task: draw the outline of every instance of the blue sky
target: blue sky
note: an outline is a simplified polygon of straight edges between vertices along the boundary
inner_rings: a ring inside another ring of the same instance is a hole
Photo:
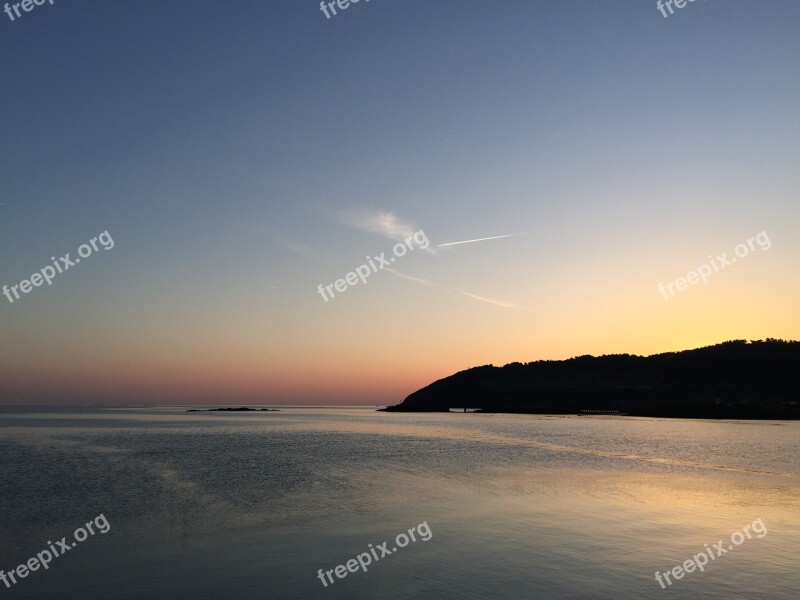
[[[590,353],[674,350],[739,337],[800,337],[797,276],[800,172],[800,42],[796,34],[800,5],[790,1],[695,1],[664,20],[652,1],[363,1],[327,20],[315,1],[83,2],[55,0],[12,22],[0,12],[2,139],[0,162],[0,283],[11,285],[107,229],[117,244],[47,287],[0,307],[7,375],[0,375],[0,401],[125,400],[243,399],[276,402],[380,403],[397,400],[434,379],[468,366]],[[425,232],[433,244],[513,233],[521,236],[407,256],[397,270],[431,285],[382,273],[326,304],[316,293],[317,284],[333,282],[394,242],[363,227],[351,215],[385,215]],[[774,247],[666,304],[655,285],[678,276],[761,231],[768,231]]]

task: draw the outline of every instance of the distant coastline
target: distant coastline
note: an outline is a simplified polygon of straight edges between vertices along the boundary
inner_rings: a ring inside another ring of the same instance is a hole
[[[500,367],[490,365],[472,368],[435,382],[411,394],[400,404],[380,409],[387,412],[447,412],[453,409],[468,409],[472,412],[547,414],[596,414],[686,418],[800,420],[800,342],[769,339],[764,341],[737,340],[698,349],[652,355],[647,357],[631,355],[582,356],[566,360],[513,363]]]
[[[279,409],[275,409],[265,408],[256,409],[245,407],[226,407],[222,408],[202,409],[189,409],[185,412],[279,412]]]

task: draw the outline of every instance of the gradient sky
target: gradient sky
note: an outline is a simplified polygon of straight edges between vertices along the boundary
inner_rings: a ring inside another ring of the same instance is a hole
[[[432,381],[471,366],[620,352],[647,354],[713,344],[729,339],[800,338],[800,35],[800,4],[794,0],[711,0],[689,4],[665,20],[651,0],[361,1],[328,21],[315,0],[85,2],[54,0],[12,22],[0,12],[0,284],[11,287],[107,229],[115,243],[11,304],[0,295],[0,403],[147,403],[392,404]],[[423,229],[433,248],[436,244],[517,233],[524,235],[412,253],[326,303],[316,291],[394,245],[393,231]],[[658,288],[763,231],[772,243],[666,301]]]

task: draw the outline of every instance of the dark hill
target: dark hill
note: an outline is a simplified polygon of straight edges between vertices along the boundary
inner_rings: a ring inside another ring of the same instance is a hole
[[[409,395],[401,404],[384,409],[391,412],[426,412],[447,411],[452,408],[475,408],[487,412],[554,414],[580,414],[595,411],[623,413],[638,416],[753,419],[800,419],[800,342],[769,339],[765,341],[732,341],[704,348],[649,356],[622,355],[582,356],[566,360],[508,364],[503,367],[485,366],[472,368],[438,381]]]

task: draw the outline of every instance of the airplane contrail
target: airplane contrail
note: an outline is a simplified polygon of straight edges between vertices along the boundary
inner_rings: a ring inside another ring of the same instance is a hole
[[[476,239],[446,243],[442,244],[438,244],[437,247],[449,246],[463,244],[477,242],[489,240],[500,239],[517,236],[523,234],[507,234],[509,235],[496,236]]]

